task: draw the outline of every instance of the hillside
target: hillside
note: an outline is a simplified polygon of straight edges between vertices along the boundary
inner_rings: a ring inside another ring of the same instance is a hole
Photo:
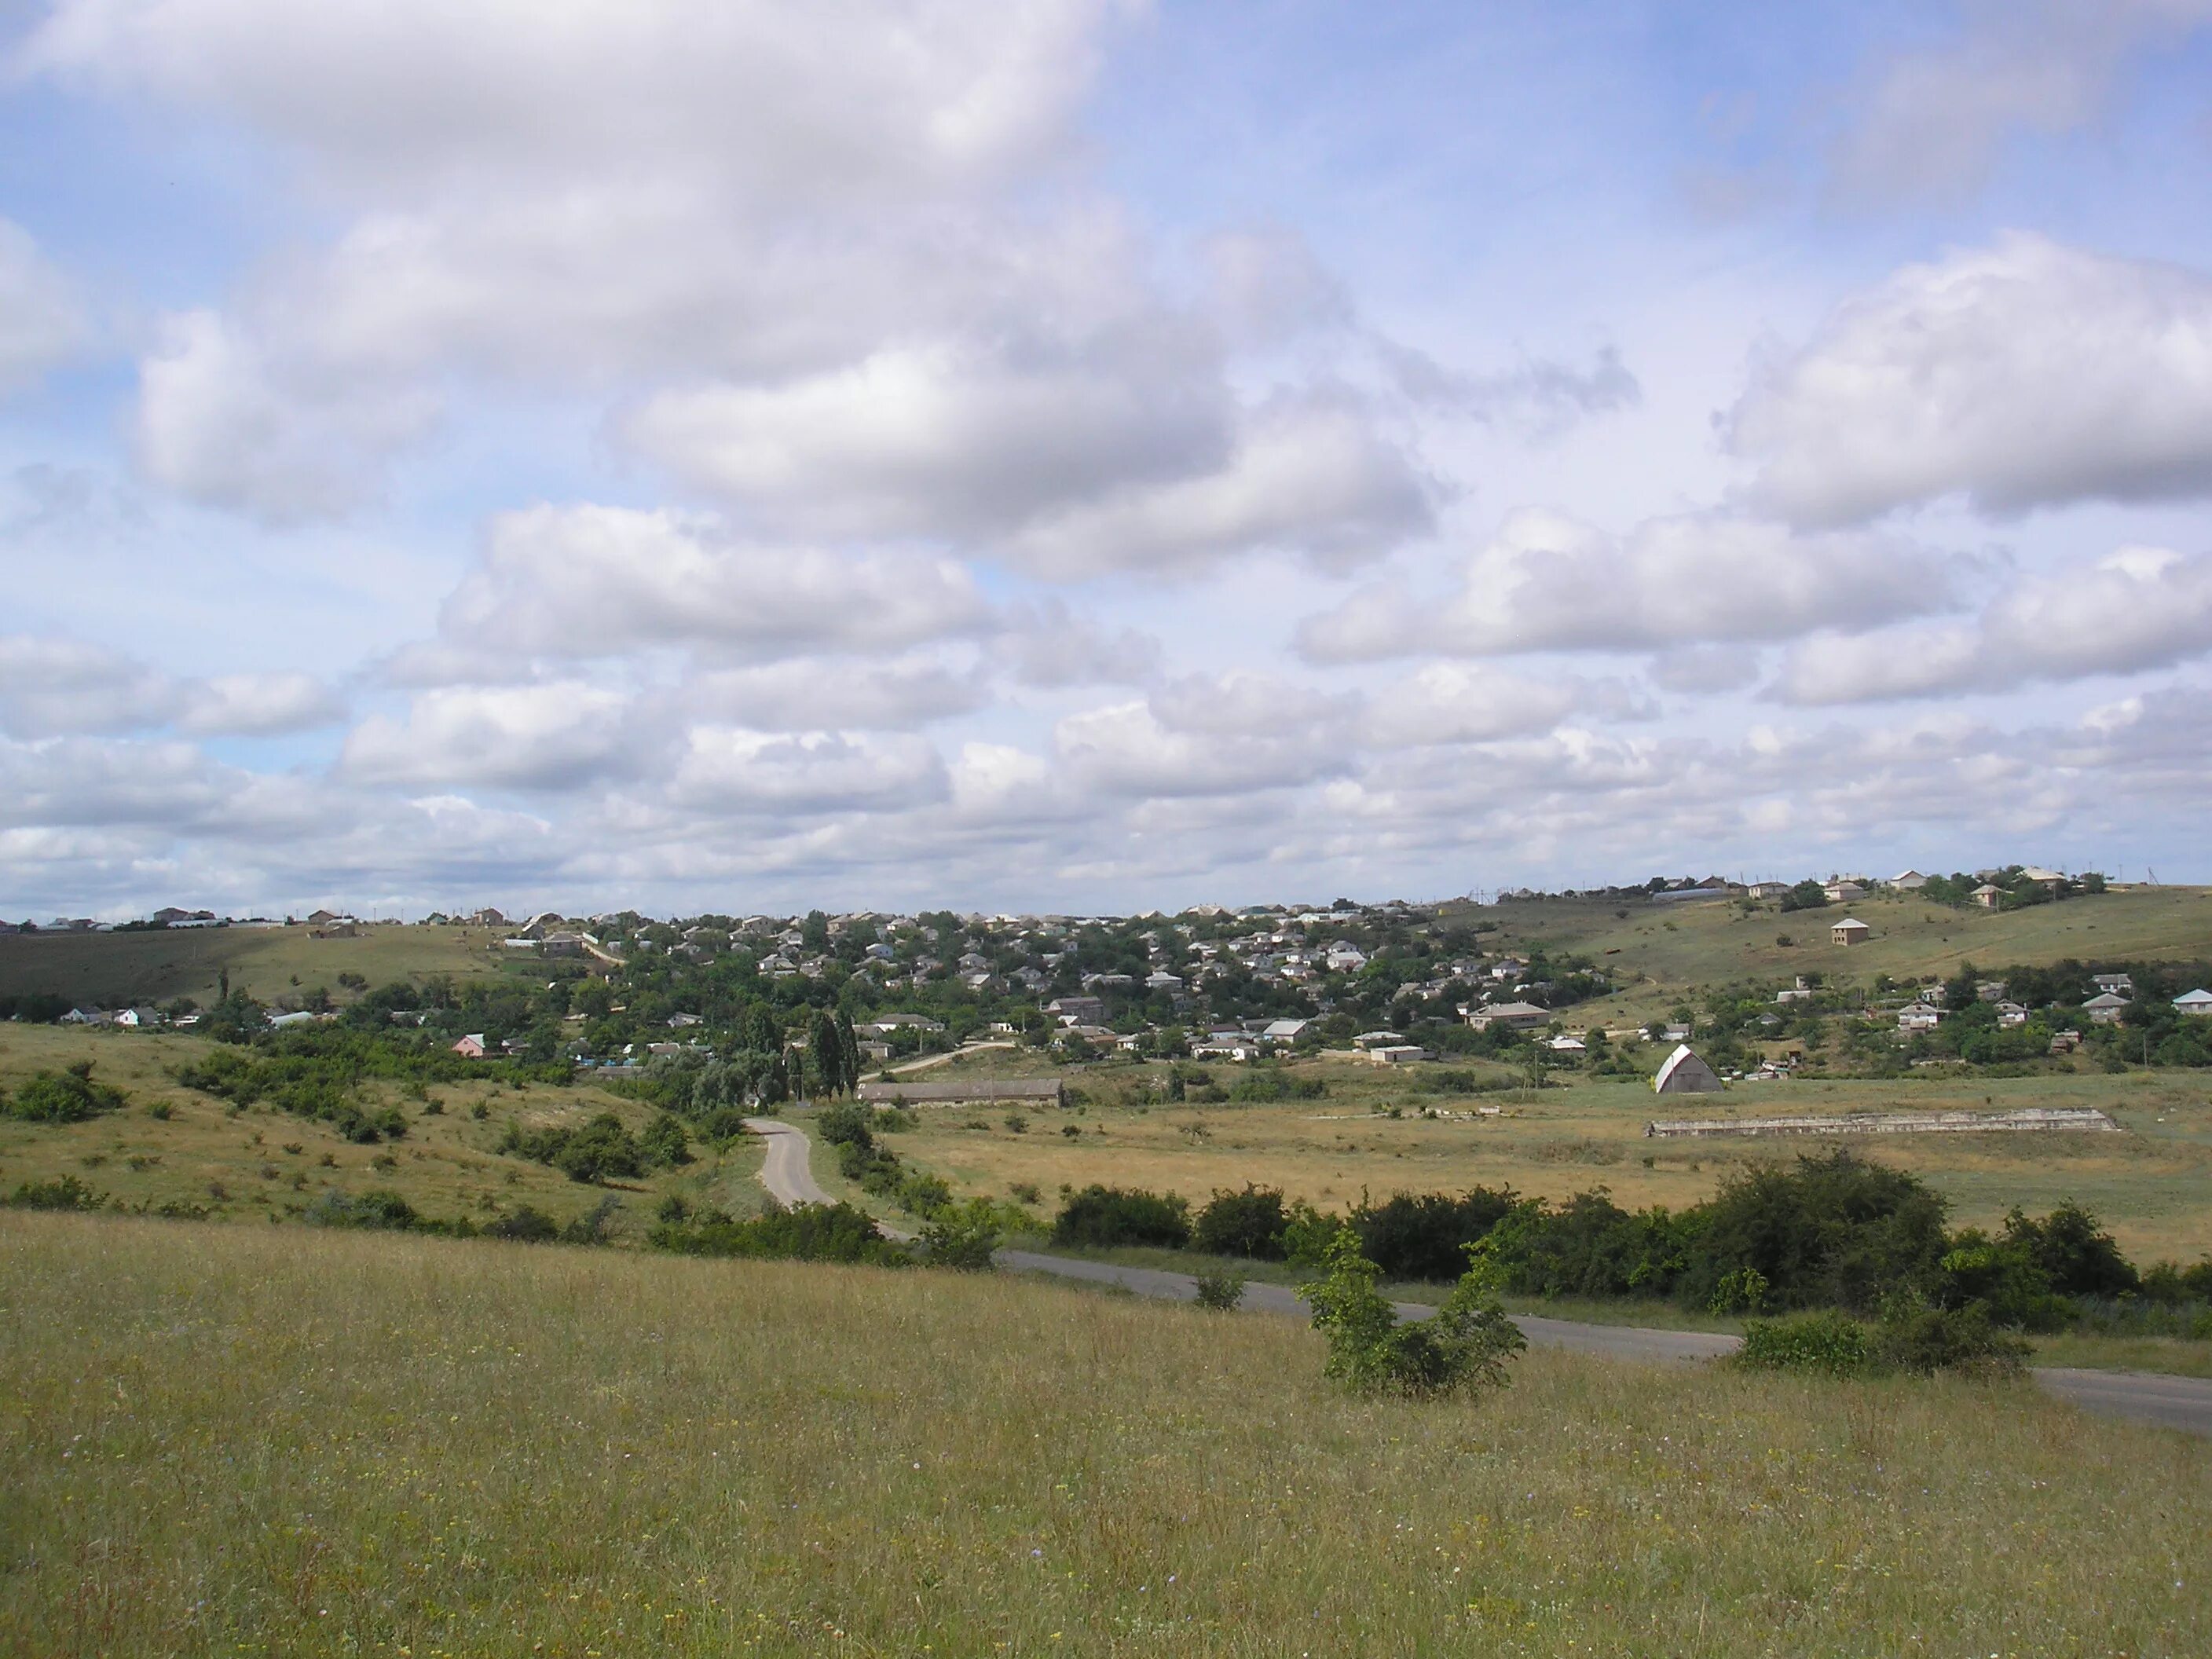
[[[124,1109],[75,1124],[27,1123],[0,1117],[0,1192],[69,1176],[129,1208],[173,1206],[220,1219],[289,1219],[323,1194],[395,1191],[424,1216],[443,1220],[467,1216],[481,1224],[526,1205],[567,1224],[611,1194],[621,1202],[617,1230],[641,1229],[661,1197],[677,1192],[741,1213],[758,1206],[758,1148],[743,1141],[725,1156],[695,1145],[696,1162],[679,1170],[602,1187],[576,1182],[545,1164],[495,1151],[508,1122],[526,1129],[578,1124],[610,1111],[635,1131],[655,1115],[644,1104],[595,1088],[520,1085],[489,1079],[436,1085],[418,1093],[397,1082],[367,1080],[356,1091],[364,1109],[397,1109],[407,1125],[404,1139],[356,1145],[329,1123],[283,1111],[265,1102],[239,1109],[175,1081],[179,1068],[204,1060],[218,1046],[195,1036],[0,1024],[0,1090],[14,1090],[33,1073],[90,1060],[96,1081],[122,1088],[130,1098]]]
[[[1575,1006],[1572,1023],[1638,1024],[1664,1016],[1672,1004],[1700,990],[1745,981],[1780,981],[1808,973],[1870,981],[1880,974],[1911,980],[1954,975],[1965,963],[1991,969],[2011,964],[2043,965],[2071,957],[2087,961],[2197,961],[2212,959],[2212,887],[2132,888],[2009,912],[1951,909],[1902,894],[1875,893],[1845,906],[1784,914],[1770,901],[1748,912],[1734,900],[1668,904],[1577,899],[1445,907],[1450,919],[1495,924],[1485,944],[1504,950],[1540,945],[1586,956],[1612,973],[1620,988],[1614,996]],[[1830,943],[1828,927],[1849,914],[1874,930],[1868,943],[1847,948]]]
[[[2191,1653],[2212,1646],[2212,1587],[2191,1571],[2212,1527],[2212,1443],[2087,1419],[2022,1385],[1832,1384],[1529,1352],[1504,1393],[1459,1405],[1353,1401],[1323,1383],[1318,1337],[1293,1321],[1123,1301],[992,1277],[649,1259],[613,1252],[76,1218],[0,1216],[0,1376],[14,1425],[1,1449],[1,1652],[723,1654],[1287,1654],[1769,1652]]]
[[[188,997],[204,1006],[216,1001],[222,975],[228,973],[232,988],[271,1003],[318,985],[338,996],[337,975],[351,971],[374,985],[439,975],[459,978],[496,975],[505,965],[493,954],[497,936],[481,928],[418,926],[364,927],[356,938],[317,938],[305,925],[268,929],[237,927],[0,935],[0,996],[46,992],[109,1008]]]

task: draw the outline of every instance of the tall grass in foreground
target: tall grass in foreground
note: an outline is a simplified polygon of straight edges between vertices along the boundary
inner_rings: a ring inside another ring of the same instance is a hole
[[[2084,1418],[2021,1387],[1891,1382],[1837,1384],[1529,1352],[1504,1393],[1428,1406],[1349,1400],[1322,1382],[1319,1338],[1291,1321],[1129,1302],[988,1277],[637,1257],[608,1252],[62,1217],[0,1215],[0,1652],[13,1654],[2204,1654],[2212,1645],[2212,1443]]]

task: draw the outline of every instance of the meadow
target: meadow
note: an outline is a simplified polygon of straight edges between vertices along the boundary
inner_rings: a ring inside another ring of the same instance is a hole
[[[0,1120],[0,1194],[69,1176],[127,1207],[188,1209],[217,1219],[285,1220],[325,1193],[397,1192],[422,1214],[442,1220],[466,1216],[480,1224],[526,1205],[565,1224],[612,1193],[621,1202],[617,1232],[641,1232],[659,1199],[672,1192],[742,1215],[759,1207],[759,1146],[743,1140],[720,1155],[695,1142],[696,1162],[681,1169],[603,1188],[578,1183],[546,1165],[495,1151],[510,1121],[525,1130],[577,1123],[611,1111],[635,1132],[657,1114],[644,1103],[593,1087],[476,1080],[434,1085],[418,1096],[398,1082],[365,1081],[357,1091],[367,1108],[397,1107],[409,1132],[397,1143],[356,1145],[328,1123],[284,1113],[264,1103],[240,1109],[178,1084],[173,1073],[217,1046],[189,1036],[0,1024],[0,1090],[15,1087],[33,1073],[91,1060],[96,1080],[124,1088],[130,1098],[124,1109],[65,1126]]]
[[[2156,1071],[2004,1079],[1920,1076],[1890,1081],[1808,1081],[1739,1085],[1723,1095],[1661,1100],[1638,1080],[1574,1077],[1564,1086],[1459,1096],[1424,1091],[1419,1079],[1432,1068],[1384,1068],[1352,1059],[1322,1058],[1284,1067],[1285,1079],[1325,1083],[1323,1097],[1270,1103],[1165,1102],[1165,1067],[1106,1064],[1067,1078],[1080,1103],[1068,1109],[1010,1112],[1004,1107],[916,1109],[909,1132],[891,1139],[901,1157],[949,1180],[958,1194],[1004,1197],[1033,1186],[1048,1202],[1060,1188],[1098,1182],[1177,1192],[1198,1205],[1216,1189],[1255,1182],[1338,1211],[1370,1194],[1503,1186],[1554,1200],[1601,1184],[1622,1205],[1683,1206],[1705,1198],[1729,1171],[1837,1145],[1835,1139],[1649,1140],[1643,1131],[1654,1116],[2091,1105],[2110,1111],[2125,1133],[1838,1138],[1873,1157],[1920,1175],[1951,1198],[1954,1224],[1994,1224],[2015,1204],[2040,1213],[2070,1197],[2092,1208],[2134,1257],[2192,1261],[2212,1252],[2212,1082],[2194,1072]],[[1220,1064],[1207,1072],[1225,1091],[1249,1072]]]
[[[304,925],[286,927],[169,929],[110,933],[15,934],[0,936],[0,995],[48,993],[108,1008],[188,997],[204,1006],[215,1003],[225,973],[232,987],[270,1004],[318,985],[338,996],[337,975],[356,972],[374,986],[436,974],[459,979],[499,975],[507,965],[493,953],[499,934],[482,928],[416,926],[364,927],[356,937],[319,939]]]
[[[1823,1654],[2191,1655],[2211,1650],[2212,1442],[2084,1417],[2021,1386],[1895,1381],[1845,1384],[1529,1352],[1503,1393],[1442,1405],[1352,1401],[1322,1382],[1318,1338],[1293,1321],[1146,1304],[986,1276],[665,1259],[556,1248],[13,1213],[0,1216],[0,1475],[10,1500],[0,1511],[0,1654]]]

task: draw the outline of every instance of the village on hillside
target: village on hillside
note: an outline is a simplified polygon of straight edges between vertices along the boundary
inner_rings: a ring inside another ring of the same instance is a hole
[[[2111,1050],[2126,1027],[2130,1059],[2196,1065],[2212,1036],[2212,991],[2154,965],[2091,962],[1911,981],[1826,969],[1707,988],[1633,1024],[1607,1023],[1578,1011],[1636,990],[1608,956],[1541,944],[1547,903],[1596,900],[1623,918],[1705,902],[1811,921],[1845,957],[1876,932],[1851,906],[1901,894],[1962,910],[2014,910],[2120,891],[2102,877],[2015,866],[1943,877],[1908,871],[1884,880],[1843,874],[1793,883],[1677,879],[1553,895],[1516,889],[1484,910],[1465,902],[1194,907],[1174,916],[957,915],[950,912],[652,918],[633,912],[511,917],[494,908],[432,915],[417,925],[462,930],[501,972],[493,990],[431,978],[374,987],[349,971],[257,1003],[102,1006],[45,994],[13,998],[14,1017],[146,1030],[374,1020],[439,1033],[464,1057],[520,1057],[615,1079],[804,1043],[813,1010],[834,1009],[854,1030],[854,1066],[878,1071],[979,1046],[1024,1050],[1060,1065],[1085,1066],[1117,1056],[1249,1065],[1333,1051],[1383,1067],[1506,1060],[1518,1068],[1650,1078],[1661,1092],[1693,1092],[1804,1075],[1860,1075],[1910,1066],[2066,1064]],[[277,921],[168,908],[135,922],[7,925],[9,934],[272,927],[334,942],[402,926],[327,909]],[[754,1094],[769,1100],[805,1089],[804,1067],[748,1073]],[[764,1006],[783,1030],[778,1038],[739,1025]],[[1525,917],[1507,941],[1497,916]]]

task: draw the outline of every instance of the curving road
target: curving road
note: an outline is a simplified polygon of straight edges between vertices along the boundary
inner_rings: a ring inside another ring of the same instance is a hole
[[[2040,1387],[2058,1398],[2097,1414],[2212,1436],[2212,1380],[2157,1374],[2039,1367],[2031,1373]],[[1592,1324],[1517,1314],[1513,1319],[1531,1343],[1622,1359],[1675,1363],[1713,1358],[1735,1352],[1741,1339],[1723,1334]],[[1004,1269],[1117,1285],[1139,1295],[1183,1301],[1195,1299],[1195,1279],[1191,1274],[1004,1249],[995,1257]],[[745,1127],[765,1137],[768,1151],[760,1177],[773,1197],[786,1204],[830,1202],[811,1173],[808,1138],[797,1127],[771,1119],[747,1119]],[[1248,1283],[1241,1305],[1247,1310],[1304,1318],[1309,1310],[1295,1291],[1284,1285]],[[1401,1318],[1424,1318],[1434,1311],[1426,1304],[1394,1304]],[[888,1237],[907,1237],[879,1222]]]

